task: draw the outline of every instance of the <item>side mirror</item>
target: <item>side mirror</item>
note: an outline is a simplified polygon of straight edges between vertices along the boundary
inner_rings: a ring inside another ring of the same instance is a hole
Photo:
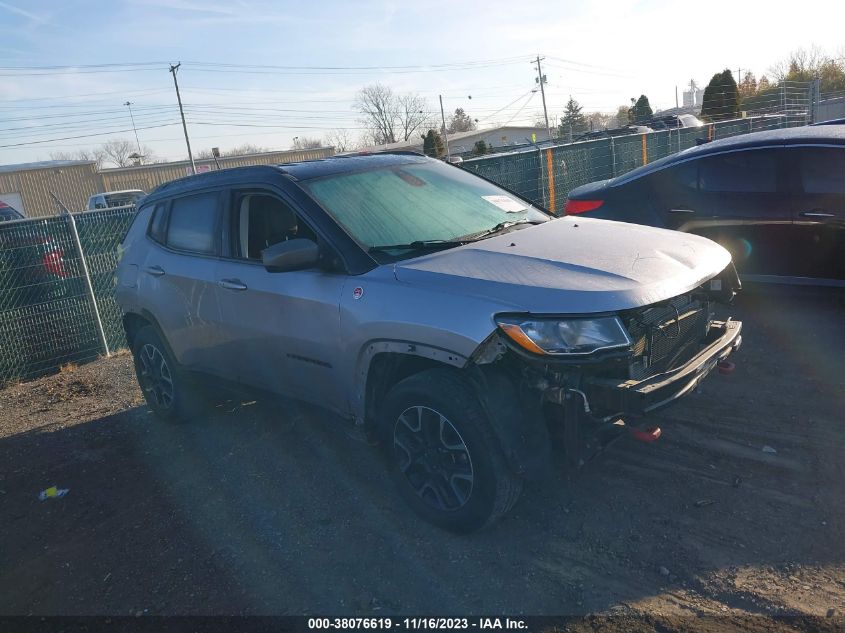
[[[278,243],[271,246],[262,251],[262,263],[269,272],[286,272],[311,268],[317,265],[319,260],[319,246],[309,239],[299,238]]]

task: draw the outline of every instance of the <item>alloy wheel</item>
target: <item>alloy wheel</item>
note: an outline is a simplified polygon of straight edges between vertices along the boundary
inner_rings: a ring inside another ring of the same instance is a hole
[[[394,426],[394,453],[400,469],[418,496],[434,508],[444,511],[458,510],[466,504],[472,493],[474,478],[473,466],[469,451],[462,437],[454,425],[442,414],[428,407],[414,406],[406,409],[398,418]]]
[[[141,363],[140,382],[143,390],[159,407],[170,408],[174,398],[174,386],[171,372],[165,357],[157,347],[147,342],[142,348],[139,355]]]

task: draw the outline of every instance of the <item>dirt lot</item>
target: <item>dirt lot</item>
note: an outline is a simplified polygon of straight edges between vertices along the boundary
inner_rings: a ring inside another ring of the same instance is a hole
[[[845,602],[845,425],[845,294],[835,290],[770,290],[746,293],[730,312],[746,322],[745,343],[732,376],[711,375],[698,392],[660,417],[664,438],[649,446],[625,438],[569,483],[563,478],[529,488],[513,512],[494,529],[467,537],[453,536],[417,521],[391,487],[376,449],[349,437],[340,421],[297,404],[235,403],[183,427],[161,424],[144,408],[127,354],[0,390],[0,614],[494,614],[648,614],[659,619],[714,613],[742,628],[767,628],[767,616],[785,614],[819,616],[814,626],[844,624]],[[65,498],[39,501],[38,491],[54,484],[71,490]]]

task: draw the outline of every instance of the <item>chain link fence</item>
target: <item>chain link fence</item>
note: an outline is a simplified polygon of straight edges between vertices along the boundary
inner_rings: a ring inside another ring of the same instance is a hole
[[[0,361],[0,383],[30,378],[55,371],[63,365],[91,360],[108,351],[125,345],[119,309],[113,297],[113,278],[118,256],[117,248],[135,213],[135,207],[124,207],[34,220],[19,220],[0,224]]]

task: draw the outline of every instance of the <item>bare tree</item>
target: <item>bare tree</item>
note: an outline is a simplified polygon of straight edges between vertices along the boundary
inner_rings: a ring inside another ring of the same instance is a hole
[[[118,167],[125,167],[131,165],[133,161],[129,158],[130,154],[134,154],[135,146],[131,141],[124,139],[114,139],[104,143],[101,147],[105,159]]]
[[[362,115],[361,123],[366,126],[376,144],[396,143],[395,127],[396,121],[396,99],[390,87],[377,83],[362,88],[356,95],[353,107]]]
[[[615,118],[615,125],[618,127],[623,127],[631,123],[630,107],[623,105],[622,106],[618,106]]]
[[[800,48],[791,52],[787,59],[781,60],[770,68],[770,72],[778,83],[787,80],[809,80],[814,76],[822,65],[830,59],[818,46],[813,46],[809,49]]]
[[[355,143],[348,129],[339,128],[326,133],[326,145],[334,148],[336,152],[340,153],[353,150],[355,147]]]
[[[356,95],[353,107],[362,115],[361,122],[366,128],[374,144],[383,144],[394,143],[400,140],[408,141],[417,131],[426,128],[430,118],[426,100],[415,93],[396,95],[389,87],[377,83],[362,88]]]
[[[142,153],[139,158],[135,159],[135,164],[142,165],[151,164],[161,162],[158,158],[157,154],[151,147],[147,145],[142,145]]]
[[[616,120],[616,115],[600,112],[593,112],[585,114],[588,124],[590,130],[602,130],[612,126]]]
[[[50,158],[53,160],[70,160],[93,161],[97,170],[101,169],[103,163],[106,157],[104,152],[99,148],[87,150],[84,149],[73,152],[54,152],[50,153]]]
[[[399,126],[402,131],[403,139],[405,141],[409,140],[415,132],[422,129],[427,126],[432,117],[427,110],[427,103],[425,99],[417,94],[409,93],[398,97],[399,111]]]
[[[310,149],[314,149],[322,147],[323,145],[321,140],[316,138],[304,137],[294,137],[293,149],[297,150]]]

